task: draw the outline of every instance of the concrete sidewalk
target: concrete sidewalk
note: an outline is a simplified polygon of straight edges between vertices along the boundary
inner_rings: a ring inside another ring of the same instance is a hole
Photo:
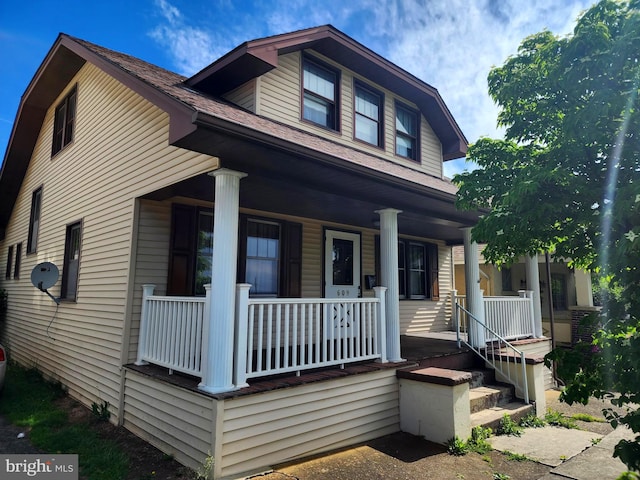
[[[628,470],[619,459],[613,457],[614,446],[623,438],[629,439],[633,438],[632,432],[625,428],[619,428],[605,436],[590,432],[549,426],[551,427],[525,429],[524,433],[520,437],[506,436],[498,436],[490,438],[490,442],[495,449],[503,452],[507,451],[523,455],[538,462],[554,468],[539,480],[558,480],[563,479],[586,480],[594,480],[615,479]]]

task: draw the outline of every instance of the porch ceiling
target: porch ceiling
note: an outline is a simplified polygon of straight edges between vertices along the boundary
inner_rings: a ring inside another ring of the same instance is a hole
[[[368,228],[376,228],[374,224],[380,217],[374,211],[385,208],[396,208],[404,212],[398,216],[399,234],[420,236],[442,240],[452,244],[462,243],[461,227],[474,225],[478,217],[478,212],[463,212],[455,209],[453,194],[436,190],[407,180],[326,155],[310,153],[301,148],[297,151],[289,144],[287,149],[264,145],[259,142],[200,128],[179,145],[194,150],[219,157],[221,167],[241,171],[249,175],[240,182],[240,207],[304,217]],[[214,195],[213,189],[214,181],[211,176],[202,175],[153,193],[149,198],[164,199],[176,196],[184,196],[210,201]]]

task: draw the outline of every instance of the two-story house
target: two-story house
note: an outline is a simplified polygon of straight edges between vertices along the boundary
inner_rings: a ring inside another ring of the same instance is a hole
[[[453,268],[451,245],[462,243],[462,229],[474,225],[477,215],[454,209],[456,188],[443,177],[443,161],[465,156],[467,142],[437,90],[329,25],[246,42],[189,79],[132,57],[61,33],[22,96],[0,177],[0,287],[8,291],[9,311],[2,338],[15,362],[36,366],[86,404],[108,402],[111,418],[188,465],[196,466],[211,452],[217,476],[226,477],[399,431],[398,384],[393,366],[402,365],[401,335],[450,329]],[[44,261],[57,265],[61,277],[49,291],[59,302],[59,306],[30,283],[31,271]],[[309,369],[314,375],[294,376]]]

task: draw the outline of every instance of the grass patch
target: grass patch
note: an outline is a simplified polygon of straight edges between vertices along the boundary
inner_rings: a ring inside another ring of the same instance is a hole
[[[0,412],[13,423],[30,429],[30,439],[33,445],[47,453],[79,454],[80,474],[93,480],[115,480],[125,478],[128,470],[128,457],[115,442],[100,438],[88,422],[69,423],[67,413],[56,406],[56,400],[66,395],[64,389],[60,384],[47,382],[36,369],[26,369],[11,363],[7,370],[4,392],[0,400]]]
[[[506,455],[508,460],[512,461],[521,462],[528,461],[532,461],[530,458],[523,454],[521,454],[505,450],[503,453]]]
[[[596,417],[592,415],[584,413],[578,413],[571,415],[570,419],[577,420],[586,422],[607,423],[607,421],[603,418]]]
[[[561,413],[552,409],[548,409],[545,415],[545,420],[549,425],[558,426],[570,429],[579,429],[574,419],[565,416]]]

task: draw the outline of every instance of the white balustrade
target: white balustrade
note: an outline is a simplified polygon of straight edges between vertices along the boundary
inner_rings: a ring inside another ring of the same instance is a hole
[[[501,338],[510,340],[526,338],[534,336],[534,322],[533,299],[529,292],[521,291],[519,296],[484,297],[485,324],[493,331],[497,332]],[[468,327],[466,297],[453,293],[453,303],[463,307],[459,310],[454,310],[454,320],[458,322],[461,330],[465,333]],[[485,339],[487,342],[495,339],[490,337]]]
[[[375,359],[387,363],[385,336],[385,287],[375,287],[375,298],[335,299],[249,298],[249,285],[238,284],[236,298],[236,338],[233,383],[237,389],[245,385],[248,378],[258,377]],[[207,333],[206,314],[210,289],[205,297],[153,296],[153,285],[144,285],[137,364],[153,363],[175,371],[201,377],[206,354],[202,347],[207,343],[204,337]]]
[[[202,374],[202,336],[207,297],[153,296],[153,286],[145,286],[143,297],[137,364],[151,363],[165,367],[172,371],[177,371],[197,376]]]
[[[312,299],[248,298],[248,290],[238,286],[238,318],[240,322],[236,331],[247,333],[237,336],[236,352],[246,352],[246,358],[236,359],[235,384],[244,385],[247,378],[252,378],[290,372],[295,372],[322,367],[376,359],[386,363],[384,312],[384,288],[377,287],[376,298],[337,299],[317,298]],[[240,342],[247,342],[245,347]],[[247,296],[243,301],[242,296]]]

